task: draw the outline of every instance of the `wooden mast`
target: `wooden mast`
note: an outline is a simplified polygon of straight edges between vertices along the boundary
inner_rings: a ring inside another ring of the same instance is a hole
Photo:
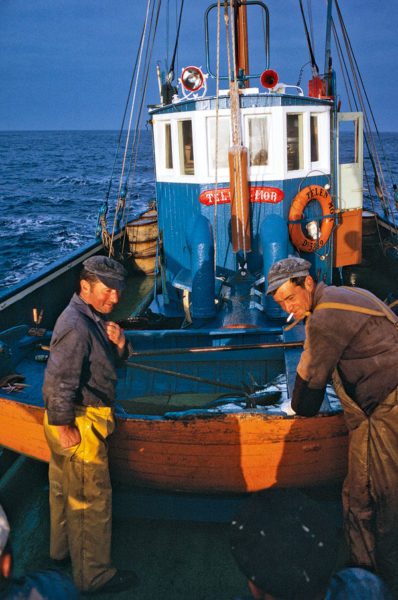
[[[245,0],[243,0],[240,5],[236,10],[236,21],[237,43],[237,75],[239,78],[239,74],[246,76],[249,72],[248,36],[247,35],[247,8],[245,4]],[[249,88],[249,81],[247,78],[242,85]]]
[[[248,52],[246,7],[242,1],[234,0],[234,24],[236,35],[234,54],[235,52],[234,78],[230,82],[231,125],[232,129],[232,146],[229,150],[229,160],[231,203],[231,222],[232,248],[234,252],[242,251],[246,262],[246,253],[251,251],[250,212],[250,195],[248,177],[248,149],[242,145],[239,88],[238,79],[239,73],[248,74]],[[225,0],[225,8],[227,11],[227,0]]]

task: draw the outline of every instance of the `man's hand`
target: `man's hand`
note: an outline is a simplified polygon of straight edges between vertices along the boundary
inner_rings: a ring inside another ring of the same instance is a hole
[[[79,444],[81,440],[79,429],[74,425],[67,425],[65,426],[56,426],[59,435],[61,447],[65,449]]]
[[[114,322],[110,321],[105,323],[105,328],[109,339],[117,346],[120,351],[123,351],[125,344],[125,337],[119,325]]]

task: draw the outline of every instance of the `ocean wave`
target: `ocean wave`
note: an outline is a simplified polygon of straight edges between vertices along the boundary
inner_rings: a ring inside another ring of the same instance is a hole
[[[0,137],[0,176],[3,184],[0,190],[0,200],[2,208],[0,219],[0,281],[2,285],[13,285],[82,245],[95,239],[98,213],[108,191],[112,171],[113,177],[109,202],[108,222],[110,230],[113,225],[113,212],[119,185],[120,170],[113,171],[115,152],[118,137],[117,132],[61,132],[17,132],[3,133]],[[155,196],[151,134],[143,131],[141,150],[137,162],[129,212],[130,219],[143,211]],[[398,134],[389,134],[385,141],[385,149],[392,158],[390,166],[393,175],[398,173],[397,146]]]

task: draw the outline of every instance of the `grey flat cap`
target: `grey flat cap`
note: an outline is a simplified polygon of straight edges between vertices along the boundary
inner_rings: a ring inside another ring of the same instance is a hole
[[[0,556],[2,556],[5,547],[9,536],[10,528],[6,515],[1,505],[0,506]]]
[[[290,257],[276,262],[270,269],[267,276],[267,280],[268,284],[266,294],[268,295],[275,291],[284,283],[290,279],[309,275],[309,270],[311,267],[311,263],[304,259],[292,256]]]
[[[100,281],[109,288],[117,290],[123,290],[125,286],[125,279],[127,272],[120,263],[111,258],[103,256],[92,256],[84,261],[83,264],[86,270],[93,274],[95,274]]]

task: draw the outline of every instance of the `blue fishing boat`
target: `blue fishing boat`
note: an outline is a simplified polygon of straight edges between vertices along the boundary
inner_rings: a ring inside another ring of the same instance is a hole
[[[201,493],[250,492],[274,486],[314,486],[342,480],[346,470],[347,434],[339,401],[330,386],[319,414],[311,418],[297,417],[290,408],[290,399],[304,338],[303,323],[287,323],[287,316],[266,292],[266,272],[275,261],[294,254],[308,259],[315,280],[371,287],[381,297],[393,291],[397,256],[397,230],[394,221],[394,188],[385,182],[377,160],[371,159],[375,192],[367,190],[370,207],[363,209],[364,145],[368,150],[375,144],[363,103],[358,111],[343,112],[331,49],[331,34],[340,22],[345,39],[347,34],[337,2],[327,0],[324,69],[317,65],[302,10],[311,64],[308,86],[283,81],[272,60],[272,17],[263,1],[235,1],[209,5],[205,13],[204,28],[206,70],[192,65],[186,50],[187,63],[174,83],[174,59],[166,72],[158,71],[160,103],[149,107],[155,162],[156,197],[154,206],[134,220],[129,219],[144,102],[139,103],[133,132],[127,131],[121,175],[114,197],[115,212],[110,220],[111,187],[99,215],[96,241],[0,295],[0,376],[2,380],[0,403],[0,443],[6,448],[45,461],[50,457],[42,429],[44,407],[41,396],[41,386],[53,325],[73,292],[82,261],[100,252],[120,260],[130,270],[126,294],[116,315],[135,351],[119,372],[117,414],[118,427],[110,442],[111,476],[124,484],[166,490]],[[264,23],[262,72],[251,72],[248,56],[247,23],[252,19]],[[223,73],[219,53],[211,52],[212,31],[221,37],[219,21],[225,21],[228,65]],[[144,47],[154,35],[146,21],[137,56],[145,56]],[[348,161],[342,155],[342,140],[351,145]],[[391,269],[391,274],[381,281],[380,266]],[[210,79],[214,80],[215,92],[208,93]],[[130,105],[133,112],[135,95],[131,92]],[[142,77],[137,67],[134,81]]]

